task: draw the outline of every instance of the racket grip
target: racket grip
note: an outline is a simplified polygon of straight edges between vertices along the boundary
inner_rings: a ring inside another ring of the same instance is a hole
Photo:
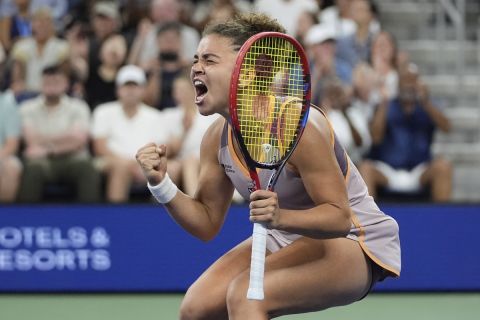
[[[267,229],[263,224],[259,223],[254,223],[253,233],[252,238],[252,243],[251,264],[250,273],[249,286],[247,294],[247,299],[254,300],[264,300],[264,291],[263,287],[264,277],[265,257],[266,251],[266,241]]]

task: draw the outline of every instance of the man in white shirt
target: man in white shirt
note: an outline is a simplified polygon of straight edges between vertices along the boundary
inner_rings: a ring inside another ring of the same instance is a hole
[[[68,77],[58,65],[43,69],[42,74],[42,94],[37,98],[26,101],[20,108],[25,149],[23,154],[25,162],[25,168],[19,198],[20,202],[38,202],[42,200],[46,182],[67,183],[75,187],[78,202],[98,202],[100,194],[100,177],[93,165],[88,153],[88,132],[90,116],[89,106],[82,100],[70,97],[65,94],[68,87]]]
[[[116,81],[118,100],[100,105],[94,110],[93,117],[92,134],[94,151],[97,158],[97,164],[106,175],[107,180],[106,193],[107,201],[117,203],[128,201],[132,184],[136,183],[145,185],[146,181],[135,159],[136,151],[142,146],[149,142],[165,143],[170,135],[168,126],[160,111],[142,103],[145,91],[146,79],[144,71],[139,67],[132,65],[128,65],[121,68],[117,74]]]

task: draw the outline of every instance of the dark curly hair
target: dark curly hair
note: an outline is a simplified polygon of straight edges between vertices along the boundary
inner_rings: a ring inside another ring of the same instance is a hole
[[[249,13],[247,14],[241,14],[237,15],[231,20],[218,23],[219,22],[207,25],[202,33],[202,37],[213,34],[217,34],[223,37],[231,39],[234,46],[238,49],[252,36],[261,32],[277,32],[286,33],[285,28],[276,20],[264,14],[254,13]]]

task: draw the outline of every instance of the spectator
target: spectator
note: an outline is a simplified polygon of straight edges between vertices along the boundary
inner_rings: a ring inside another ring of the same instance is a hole
[[[90,67],[88,79],[85,85],[85,88],[87,96],[87,102],[92,110],[100,104],[116,100],[116,92],[115,79],[118,71],[124,63],[127,55],[127,45],[123,36],[119,35],[111,35],[110,37],[104,40],[100,48],[99,55],[100,59],[96,69]]]
[[[397,60],[397,46],[394,38],[392,34],[382,30],[375,38],[372,45],[371,62],[373,67],[379,78],[381,89],[385,91],[389,100],[397,96],[398,88],[398,74],[396,66]]]
[[[306,42],[311,60],[312,84],[314,95],[312,98],[312,103],[316,105],[320,105],[323,93],[323,86],[326,80],[337,77],[346,84],[351,84],[351,70],[343,61],[336,59],[335,55],[336,45],[335,34],[332,28],[324,24],[320,24],[312,27],[307,34],[306,38]]]
[[[193,196],[197,186],[199,170],[200,150],[200,145],[204,134],[211,124],[218,118],[216,115],[208,116],[204,116],[200,115],[195,104],[195,93],[189,77],[185,76],[180,76],[175,79],[173,87],[173,95],[178,107],[164,112],[171,113],[169,123],[176,129],[168,144],[169,157],[173,162],[177,162],[180,170],[180,176],[175,178],[182,186],[183,191],[187,194]],[[181,124],[176,127],[176,123]]]
[[[411,66],[400,73],[399,90],[399,97],[391,101],[385,100],[380,105],[374,116],[371,127],[373,147],[370,161],[366,161],[361,165],[360,170],[371,195],[375,196],[379,187],[383,187],[391,191],[403,193],[418,193],[426,186],[430,185],[433,202],[445,202],[450,200],[452,180],[452,169],[450,163],[443,159],[433,159],[430,150],[435,127],[447,133],[450,129],[450,124],[447,118],[432,104],[427,87],[420,80],[415,66]]]
[[[15,5],[15,12],[11,15],[6,16],[0,18],[0,41],[7,50],[7,52],[18,38],[30,37],[32,33],[30,17],[30,0],[16,0],[12,1]]]
[[[362,160],[364,155],[369,149],[371,145],[371,138],[367,121],[362,110],[356,104],[351,104],[348,95],[348,91],[338,78],[332,78],[326,81],[324,97],[322,101],[322,106],[326,109],[328,117],[342,146],[344,147],[352,161],[357,164]]]
[[[147,104],[151,105],[160,110],[170,107],[174,107],[175,103],[172,92],[173,84],[174,79],[182,72],[186,64],[181,58],[181,25],[174,22],[163,24],[158,30],[157,40],[158,56],[152,63],[150,67],[150,76],[146,93],[145,100]]]
[[[25,90],[39,92],[41,88],[42,70],[46,67],[52,65],[58,65],[66,62],[69,54],[69,47],[67,42],[56,37],[51,12],[46,8],[41,8],[33,13],[32,18],[32,28],[33,36],[19,40],[13,47],[11,55],[16,64],[19,64],[26,69]],[[12,76],[12,83],[20,80]]]
[[[158,29],[164,24],[169,23],[176,23],[180,25],[180,31],[181,47],[180,56],[182,60],[191,61],[196,50],[199,40],[199,35],[196,30],[180,22],[180,2],[173,0],[152,0],[151,5],[151,16],[153,24],[145,21],[141,24],[138,31],[138,35],[132,46],[131,53],[129,57],[129,63],[142,66],[142,68],[147,69],[152,60],[157,59],[158,55],[158,47],[156,46]]]
[[[43,69],[41,95],[24,103],[20,109],[23,125],[23,135],[25,142],[24,158],[25,162],[25,168],[19,200],[23,202],[38,202],[42,200],[45,184],[50,182],[57,183],[67,183],[75,187],[76,197],[79,202],[95,202],[99,200],[100,191],[99,174],[94,168],[87,149],[88,143],[89,109],[84,101],[68,97],[65,93],[68,87],[68,77],[58,65]]]
[[[375,11],[373,3],[371,0],[352,0],[350,6],[351,16],[356,25],[356,29],[354,34],[338,39],[337,44],[337,57],[347,62],[352,70],[353,70],[358,63],[363,62],[370,62],[371,48],[375,32],[370,29],[370,27],[375,18]]]
[[[22,167],[20,162],[16,155],[19,147],[21,126],[20,119],[14,96],[11,92],[0,93],[0,202],[12,202],[15,200],[21,176]]]
[[[119,32],[121,25],[120,13],[117,4],[112,1],[100,1],[95,3],[92,9],[92,23],[93,33],[89,40],[89,58],[88,56],[89,63],[93,63],[95,68],[95,62],[98,62],[98,52],[103,42],[111,36]]]
[[[256,0],[255,5],[256,11],[266,14],[278,20],[281,25],[284,26],[288,34],[295,35],[297,31],[297,24],[299,16],[305,11],[318,12],[319,8],[315,0]]]
[[[94,110],[93,117],[92,134],[94,151],[101,171],[105,173],[107,178],[106,195],[107,201],[115,203],[126,202],[129,198],[130,187],[135,184],[145,186],[146,181],[135,159],[136,150],[148,142],[165,143],[170,134],[168,124],[163,121],[162,114],[157,110],[142,103],[145,90],[146,78],[142,69],[133,65],[128,65],[121,68],[117,74],[116,81],[118,100],[113,102],[100,105]]]
[[[72,53],[70,60],[72,66],[77,77],[85,82],[85,94],[86,100],[92,109],[98,104],[106,101],[99,100],[97,96],[101,92],[98,88],[99,82],[103,82],[99,74],[99,70],[102,64],[105,66],[105,59],[116,57],[114,60],[120,59],[122,49],[117,49],[121,52],[115,53],[110,53],[105,56],[105,51],[112,51],[103,49],[104,43],[112,38],[115,39],[107,47],[119,48],[124,44],[126,51],[126,42],[122,35],[118,34],[121,25],[119,9],[115,2],[103,1],[98,1],[93,6],[91,12],[92,29],[93,33],[87,36],[82,24],[76,23],[67,31],[67,37],[72,49]],[[114,89],[113,82],[115,78],[115,73],[110,71],[113,67],[109,66],[109,75],[106,76],[106,82],[110,82],[110,93],[109,97],[112,97],[112,93]]]

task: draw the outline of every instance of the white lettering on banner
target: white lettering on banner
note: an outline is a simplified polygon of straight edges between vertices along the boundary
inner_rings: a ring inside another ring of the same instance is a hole
[[[5,227],[0,229],[0,246],[7,248],[13,248],[19,246],[22,242],[22,234],[20,230],[16,228],[10,227]]]
[[[36,270],[40,271],[63,270],[86,270],[91,269],[97,271],[103,271],[108,270],[111,266],[111,262],[109,252],[101,249],[91,250],[66,250],[64,249],[55,251],[43,249],[32,252],[28,250],[14,250],[6,249],[0,251],[0,271],[25,271]]]
[[[111,239],[106,229],[102,227],[95,227],[90,231],[82,227],[76,226],[66,229],[51,226],[31,227],[27,226],[17,227],[8,226],[0,228],[0,271],[29,271],[33,270],[42,271],[64,270],[68,271],[83,270],[104,271],[110,269],[112,262],[108,249]]]
[[[93,246],[99,248],[104,247],[108,247],[110,242],[109,236],[103,228],[96,228],[92,230],[91,242]]]

